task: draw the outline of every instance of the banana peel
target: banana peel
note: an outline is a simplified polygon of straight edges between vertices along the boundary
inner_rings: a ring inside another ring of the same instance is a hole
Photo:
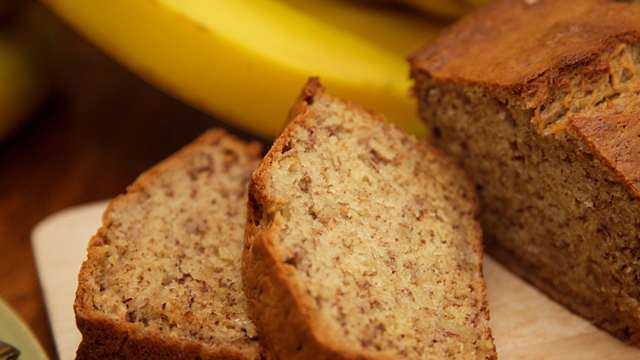
[[[374,7],[335,0],[306,1],[302,0],[101,0],[82,1],[71,0],[41,0],[53,11],[100,48],[147,81],[189,104],[231,125],[267,139],[275,138],[283,126],[288,110],[309,76],[320,76],[325,85],[332,93],[379,112],[417,136],[425,134],[425,127],[418,118],[416,100],[408,95],[411,84],[405,56],[437,35],[442,25],[400,8]]]

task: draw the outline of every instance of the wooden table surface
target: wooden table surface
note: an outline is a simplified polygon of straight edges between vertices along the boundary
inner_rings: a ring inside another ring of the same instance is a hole
[[[30,230],[45,216],[70,206],[112,197],[120,193],[143,171],[187,143],[209,127],[225,125],[177,101],[144,82],[99,51],[56,18],[57,29],[60,33],[60,44],[64,58],[58,69],[54,89],[44,102],[17,131],[0,143],[0,294],[30,327],[52,360],[57,358],[33,258],[30,240]],[[244,138],[248,136],[228,127],[226,128]]]

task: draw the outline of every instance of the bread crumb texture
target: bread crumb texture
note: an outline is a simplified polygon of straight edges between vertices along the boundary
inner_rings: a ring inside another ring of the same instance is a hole
[[[142,175],[128,190],[127,194],[116,199],[104,215],[105,226],[90,244],[88,260],[81,274],[81,286],[86,287],[79,295],[85,311],[90,311],[91,316],[106,317],[116,323],[131,323],[138,337],[156,336],[188,342],[201,342],[206,348],[228,347],[251,358],[258,358],[259,352],[255,327],[248,317],[246,298],[242,290],[241,267],[242,243],[246,212],[247,184],[259,161],[259,146],[255,144],[249,146],[228,137],[221,137],[215,143],[193,145]]]
[[[294,282],[313,311],[312,317],[330,334],[337,347],[371,355],[408,359],[444,358],[449,359],[484,359],[496,355],[489,330],[484,281],[481,272],[481,235],[475,219],[477,207],[473,186],[465,174],[436,151],[406,135],[397,127],[358,107],[326,95],[314,97],[307,114],[298,118],[288,131],[288,143],[274,146],[274,159],[263,173],[264,195],[262,221],[258,226],[276,233],[277,261],[294,272]]]
[[[522,8],[518,23],[534,23],[540,28],[526,34],[520,31],[498,33],[497,28],[508,26],[499,17],[491,24],[480,21],[487,13],[476,13],[472,19],[452,29],[452,33],[467,34],[458,38],[464,44],[479,27],[486,26],[491,41],[476,38],[477,52],[494,46],[501,48],[524,35],[532,42],[521,41],[521,54],[539,54],[536,71],[529,73],[528,63],[514,64],[515,55],[496,59],[489,72],[468,68],[460,75],[448,65],[435,65],[450,54],[443,48],[426,48],[412,59],[422,117],[432,129],[434,143],[461,162],[477,181],[482,204],[481,220],[488,252],[562,303],[627,342],[640,346],[640,128],[637,123],[640,117],[640,9],[638,1],[548,1],[538,7]],[[498,0],[485,11],[496,13],[514,2]],[[559,3],[572,11],[558,12],[551,4]],[[518,73],[521,83],[509,78],[501,74]],[[472,61],[461,55],[455,62]],[[453,37],[447,36],[442,42],[456,42]]]

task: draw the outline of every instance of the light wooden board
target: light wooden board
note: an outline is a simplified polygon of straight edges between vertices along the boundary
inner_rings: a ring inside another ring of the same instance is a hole
[[[499,358],[503,360],[600,360],[605,359],[626,360],[640,360],[640,349],[628,346],[593,326],[585,320],[573,314],[506,270],[490,257],[485,257],[484,271],[487,284],[492,329]],[[81,338],[75,324],[72,307],[79,268],[86,255],[85,250],[89,239],[99,227],[102,212],[107,202],[99,202],[64,210],[45,219],[35,227],[32,233],[32,241],[37,267],[60,360],[72,360]]]

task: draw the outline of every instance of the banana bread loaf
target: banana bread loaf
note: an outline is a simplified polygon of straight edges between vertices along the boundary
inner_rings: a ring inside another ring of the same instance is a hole
[[[311,78],[291,114],[293,120],[275,143],[252,178],[249,189],[249,207],[243,259],[243,280],[253,319],[267,357],[273,359],[495,359],[496,354],[488,324],[489,315],[482,272],[481,230],[476,220],[478,209],[474,186],[466,174],[438,151],[408,136],[398,127],[387,123],[382,117],[353,104],[324,94],[317,79]]]
[[[240,267],[247,202],[247,184],[261,157],[261,147],[258,143],[247,144],[228,135],[223,130],[211,130],[180,151],[141,175],[126,191],[110,203],[103,216],[103,225],[89,243],[87,260],[82,264],[74,309],[78,326],[83,336],[76,359],[261,359],[261,354],[255,328],[248,316],[247,303],[242,287]]]
[[[482,212],[480,216],[487,251],[496,258],[555,299],[628,343],[640,346],[640,1],[586,0],[497,0],[447,29],[442,37],[409,56],[422,118],[431,128],[435,145],[460,161],[478,183]]]

